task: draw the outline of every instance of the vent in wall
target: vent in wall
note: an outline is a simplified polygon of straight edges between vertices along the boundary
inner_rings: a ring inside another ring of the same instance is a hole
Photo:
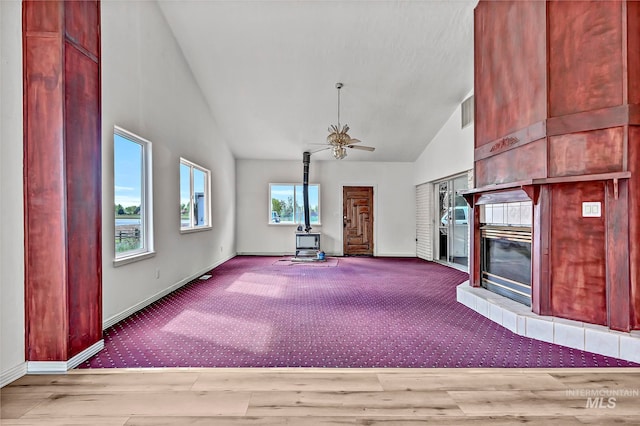
[[[464,128],[474,122],[474,94],[462,102],[461,109],[462,115],[461,113],[462,118],[461,123],[461,128]]]

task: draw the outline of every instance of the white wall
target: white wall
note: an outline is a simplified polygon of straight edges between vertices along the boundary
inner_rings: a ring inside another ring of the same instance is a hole
[[[19,1],[3,1],[0,4],[0,192],[0,271],[0,387],[25,373],[24,336],[25,325],[24,311],[23,190],[22,162],[23,156],[22,103],[22,62],[21,5]]]
[[[474,151],[474,124],[461,129],[461,106],[458,107],[418,158],[414,164],[415,171],[413,181],[415,185],[438,180],[473,169]]]
[[[136,1],[132,2],[102,2],[102,48],[103,208],[103,319],[109,324],[141,306],[144,301],[183,283],[187,279],[235,255],[234,237],[235,223],[235,161],[211,116],[210,112],[173,36],[155,2]],[[156,257],[114,268],[113,177],[113,125],[118,125],[152,142],[155,245]],[[212,230],[186,234],[179,233],[179,160],[181,156],[212,170]]]
[[[310,183],[319,183],[321,187],[320,204],[321,226],[314,226],[313,231],[321,232],[321,247],[329,254],[342,254],[342,186],[374,186],[374,255],[379,256],[415,256],[415,189],[413,185],[413,163],[380,163],[331,160],[327,161],[314,161],[312,156],[310,167]],[[295,225],[269,225],[269,183],[302,183],[303,166],[301,153],[299,161],[277,161],[237,160],[237,207],[238,217],[236,237],[237,250],[239,254],[293,254],[295,250]]]

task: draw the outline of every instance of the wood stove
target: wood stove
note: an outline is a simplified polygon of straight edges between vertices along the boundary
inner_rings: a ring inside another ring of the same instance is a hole
[[[298,257],[312,256],[315,257],[320,249],[320,233],[296,233],[296,252],[295,256]]]

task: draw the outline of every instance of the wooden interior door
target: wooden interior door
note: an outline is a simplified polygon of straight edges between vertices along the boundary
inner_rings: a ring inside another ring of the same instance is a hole
[[[373,242],[373,187],[343,187],[343,255],[364,255],[373,256]]]

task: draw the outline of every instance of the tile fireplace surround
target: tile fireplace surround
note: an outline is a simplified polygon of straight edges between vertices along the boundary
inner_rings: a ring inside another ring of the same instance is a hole
[[[530,308],[522,304],[479,287],[473,288],[467,281],[457,286],[457,301],[517,334],[547,342],[635,362],[640,362],[640,330],[634,330],[629,333],[614,331],[604,326],[586,323],[549,316],[542,316],[531,312]]]

